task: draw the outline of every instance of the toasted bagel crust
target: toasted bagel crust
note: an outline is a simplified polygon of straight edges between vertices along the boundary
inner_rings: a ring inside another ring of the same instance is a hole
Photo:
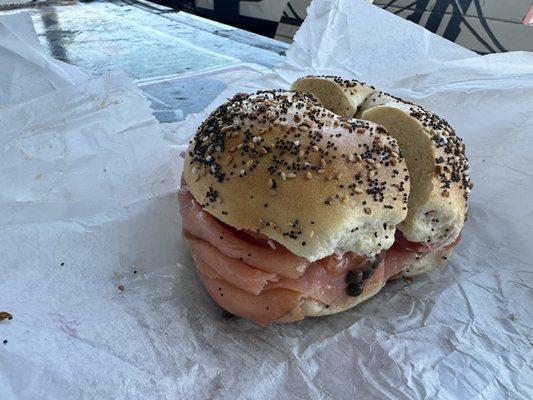
[[[331,255],[336,251],[352,251],[358,254],[371,256],[393,245],[395,226],[406,218],[410,184],[405,161],[396,142],[380,125],[367,121],[342,118],[323,108],[314,96],[288,91],[263,91],[252,95],[239,94],[215,110],[199,128],[189,147],[185,158],[184,175],[189,190],[204,209],[223,222],[235,228],[258,232],[280,243],[293,253],[312,261]]]
[[[472,184],[469,177],[469,170],[464,145],[448,122],[421,107],[377,90],[373,87],[362,82],[329,76],[310,76],[299,79],[292,85],[292,89],[316,95],[325,107],[329,108],[345,116],[362,118],[383,125],[398,142],[405,157],[411,177],[411,195],[409,199],[408,216],[398,227],[408,240],[432,245],[445,246],[453,241],[460,232],[464,223],[467,207],[467,200]]]

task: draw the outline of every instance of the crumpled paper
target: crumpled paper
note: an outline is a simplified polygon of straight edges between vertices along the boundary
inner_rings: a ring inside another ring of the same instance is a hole
[[[0,83],[0,107],[12,102],[17,102],[37,97],[51,90],[63,88],[86,81],[90,75],[81,69],[46,56],[41,48],[29,14],[20,14],[2,15],[0,25]]]
[[[124,398],[270,398],[491,399],[502,398],[527,399],[533,396],[532,343],[532,248],[528,234],[533,227],[532,200],[533,54],[517,52],[480,57],[364,2],[352,0],[314,1],[284,63],[271,73],[234,82],[206,111],[170,128],[156,124],[144,100],[124,75],[113,75],[50,92],[44,97],[0,108],[0,120],[8,128],[0,133],[0,306],[13,314],[14,320],[0,322],[0,387],[3,398]],[[462,240],[445,266],[411,282],[391,281],[378,295],[356,308],[339,315],[262,328],[244,320],[225,320],[196,278],[191,259],[179,237],[180,227],[176,199],[180,165],[179,152],[205,114],[237,91],[288,85],[295,77],[308,73],[331,73],[365,80],[431,109],[450,121],[466,142],[474,186]]]

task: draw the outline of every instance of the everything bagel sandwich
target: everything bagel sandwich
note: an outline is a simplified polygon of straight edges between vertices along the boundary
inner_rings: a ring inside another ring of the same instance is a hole
[[[416,143],[404,150],[401,143],[408,142],[390,121],[375,110],[371,120],[357,114],[376,92],[354,94],[358,99],[349,98],[346,103],[357,103],[352,113],[333,108],[319,91],[299,86],[303,81],[294,85],[298,91],[261,91],[254,94],[238,94],[215,110],[198,129],[186,153],[179,199],[183,225],[183,235],[194,259],[199,277],[213,299],[225,310],[260,324],[295,321],[305,317],[332,314],[351,308],[377,293],[390,278],[429,269],[444,257],[457,241],[464,220],[467,194],[459,201],[454,179],[446,189],[449,193],[434,200],[433,185],[445,183],[437,176],[410,171],[416,163],[409,157],[433,158],[432,143],[418,152]],[[392,98],[378,97],[383,106],[396,109]],[[464,160],[460,181],[464,186],[467,165]],[[455,202],[452,210],[440,205],[448,200]],[[338,100],[344,102],[341,89]]]

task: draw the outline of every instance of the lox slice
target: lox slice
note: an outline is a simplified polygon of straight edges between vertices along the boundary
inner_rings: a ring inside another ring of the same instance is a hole
[[[207,242],[192,237],[185,231],[184,237],[195,262],[202,261],[221,276],[221,278],[241,289],[252,294],[258,295],[269,281],[275,281],[279,278],[274,274],[264,272],[253,268],[234,258],[229,257],[222,253],[215,247]]]
[[[294,255],[286,250],[281,250],[274,251],[270,248],[255,245],[239,238],[229,229],[225,227],[199,205],[189,191],[181,189],[178,195],[183,225],[183,229],[195,237],[210,243],[217,248],[224,254],[232,258],[241,259],[244,263],[263,271],[290,278],[296,278],[302,275],[310,263],[303,258]]]
[[[348,270],[352,270],[360,265],[364,262],[365,258],[358,256],[353,253],[346,253],[341,259],[335,259],[334,255],[327,258],[311,264],[303,276],[296,279],[281,278],[280,281],[268,283],[264,290],[269,290],[273,288],[284,288],[294,290],[300,292],[307,298],[312,298],[328,305],[339,304],[347,299],[347,288],[346,277]],[[334,264],[333,269],[330,264]]]
[[[198,274],[200,279],[212,298],[224,309],[234,314],[245,318],[262,325],[266,325],[286,316],[298,307],[302,300],[302,294],[293,290],[277,288],[279,289],[266,290],[257,295],[251,294],[228,283],[224,279],[201,260],[199,259],[196,264]],[[291,316],[291,321],[302,319],[305,316],[296,314]]]

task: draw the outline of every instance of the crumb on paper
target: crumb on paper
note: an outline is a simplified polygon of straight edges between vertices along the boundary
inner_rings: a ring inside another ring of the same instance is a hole
[[[9,320],[13,319],[13,317],[11,313],[5,311],[1,311],[3,312],[0,312],[0,321],[5,320]]]
[[[404,282],[409,283],[407,284],[412,283],[412,278],[407,276],[403,276],[402,278]]]
[[[124,291],[125,288],[124,285],[123,286],[122,284],[118,286],[118,288],[120,291]]]
[[[118,280],[122,277],[121,276],[119,272],[115,272],[114,274],[114,278],[117,280]]]

